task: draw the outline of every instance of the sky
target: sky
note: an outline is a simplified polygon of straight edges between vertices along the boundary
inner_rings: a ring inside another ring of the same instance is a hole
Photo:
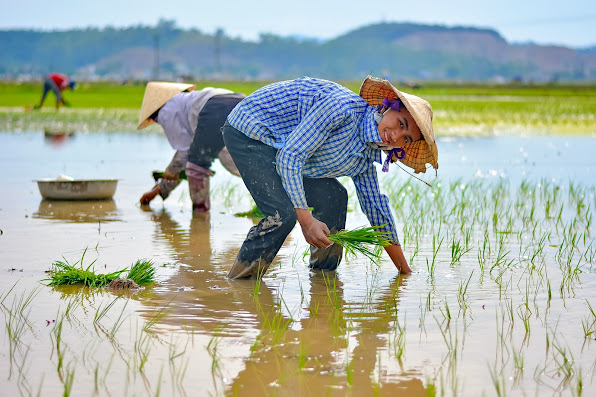
[[[282,36],[297,35],[323,39],[329,39],[368,24],[382,22],[405,22],[486,28],[497,30],[509,43],[524,43],[551,44],[575,47],[596,46],[596,0],[495,0],[419,0],[409,1],[321,0],[227,0],[221,1],[207,0],[104,0],[92,1],[70,0],[57,0],[53,3],[46,0],[5,0],[0,15],[0,30],[21,28],[40,30],[62,30],[92,26],[100,28],[107,26],[122,27],[141,24],[154,26],[160,19],[175,20],[177,26],[184,28],[195,28],[205,33],[213,33],[220,27],[228,36],[257,41],[260,33],[272,33]]]

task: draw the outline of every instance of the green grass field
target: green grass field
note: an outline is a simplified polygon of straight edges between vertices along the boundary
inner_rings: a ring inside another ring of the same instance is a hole
[[[435,130],[441,135],[495,135],[511,133],[538,134],[596,134],[596,85],[527,85],[517,84],[499,85],[426,83],[421,86],[411,87],[396,85],[406,92],[413,93],[428,100],[433,105]],[[44,129],[49,123],[54,129],[68,125],[75,129],[95,130],[134,130],[145,87],[143,84],[130,84],[81,82],[73,92],[65,92],[64,96],[72,106],[56,113],[54,96],[50,92],[42,111],[24,112],[25,107],[38,103],[41,95],[41,83],[16,83],[0,82],[0,131]],[[248,95],[269,82],[217,82],[197,82],[198,89],[210,86],[222,87]],[[340,81],[349,89],[358,92],[361,81]]]

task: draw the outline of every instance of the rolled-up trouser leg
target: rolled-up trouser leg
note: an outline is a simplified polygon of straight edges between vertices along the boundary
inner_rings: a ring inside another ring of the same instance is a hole
[[[208,169],[199,166],[190,162],[186,162],[186,173],[189,185],[189,189],[194,212],[205,212],[209,211],[210,207],[209,179],[214,173]]]
[[[265,272],[296,223],[296,214],[284,188],[275,166],[276,149],[256,140],[250,138],[226,123],[223,128],[223,133],[225,144],[235,163],[246,186],[260,211],[264,214],[264,218],[255,226],[251,228],[238,254],[235,262],[227,277],[233,279],[257,276]]]
[[[275,165],[277,149],[250,138],[226,123],[223,128],[224,141],[236,165],[245,184],[260,211],[265,215],[264,219],[251,229],[239,252],[228,278],[243,278],[261,274],[268,268],[287,236],[294,227],[297,219],[294,207],[285,190]],[[308,204],[314,207],[313,215],[327,224],[331,231],[344,228],[347,205],[347,192],[335,178],[304,178],[304,187]],[[333,247],[319,251],[311,260],[311,267],[318,269],[334,270],[341,259],[341,248]]]

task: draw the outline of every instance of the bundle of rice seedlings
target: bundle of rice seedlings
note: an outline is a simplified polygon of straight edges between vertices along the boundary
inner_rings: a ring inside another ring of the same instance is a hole
[[[127,279],[131,279],[135,282],[140,285],[146,285],[151,284],[155,282],[155,270],[153,262],[149,260],[140,260],[135,261],[137,262],[133,265],[132,265],[127,275]]]
[[[102,287],[107,285],[111,281],[120,277],[120,276],[126,269],[106,274],[96,274],[93,270],[89,270],[95,261],[86,268],[76,266],[79,262],[72,265],[65,261],[57,261],[52,264],[52,267],[49,273],[49,278],[43,281],[50,281],[48,285],[52,286],[81,284],[85,286],[94,287]]]
[[[372,262],[377,263],[380,259],[382,252],[381,248],[391,244],[390,237],[390,233],[379,229],[386,225],[377,226],[361,227],[351,230],[343,230],[337,233],[333,234],[327,236],[331,241],[342,246],[345,250],[347,255],[354,255],[361,254],[369,258]]]
[[[85,268],[83,266],[83,260],[85,252],[81,260],[72,265],[66,261],[57,261],[52,264],[52,268],[49,272],[49,278],[42,281],[49,281],[49,286],[70,285],[76,285],[78,284],[91,287],[103,287],[109,284],[113,280],[120,278],[122,274],[128,270],[127,268],[106,274],[97,274],[92,267],[95,261]],[[140,285],[147,285],[154,282],[155,270],[151,261],[145,260],[138,260],[129,270],[126,278],[131,279],[136,283]]]

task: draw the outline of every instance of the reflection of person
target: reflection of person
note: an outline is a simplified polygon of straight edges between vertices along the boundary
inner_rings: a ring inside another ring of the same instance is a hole
[[[345,300],[343,283],[332,275],[310,277],[309,308],[310,315],[301,318],[298,323],[286,329],[279,343],[273,348],[268,344],[272,332],[266,327],[261,325],[261,332],[251,350],[250,360],[245,360],[245,366],[229,384],[226,394],[236,395],[249,390],[255,395],[285,394],[302,395],[333,394],[329,391],[336,387],[351,387],[351,394],[363,396],[380,394],[390,395],[427,396],[422,380],[405,372],[398,380],[393,378],[384,369],[392,365],[384,361],[385,368],[381,368],[380,355],[388,353],[388,342],[392,334],[391,323],[396,320],[400,293],[404,278],[394,279],[388,288],[380,288],[373,301],[353,313],[354,306]],[[270,319],[280,315],[279,310],[281,306],[264,300],[259,296],[257,314],[262,310],[261,318]],[[376,375],[386,377],[380,382],[375,384],[373,375],[376,369],[380,370]],[[249,312],[252,308],[250,297],[241,305]],[[267,291],[267,287],[258,291]]]
[[[416,96],[400,92],[387,81],[369,76],[364,82],[358,95],[336,83],[308,77],[271,84],[256,91],[239,104],[230,114],[222,130],[226,146],[239,170],[245,184],[265,218],[256,226],[251,229],[228,276],[232,278],[244,278],[263,273],[274,258],[284,240],[298,221],[306,240],[311,246],[310,268],[334,271],[341,260],[342,248],[332,244],[327,235],[344,228],[347,209],[347,194],[345,188],[335,179],[340,176],[352,176],[361,207],[372,225],[381,226],[392,235],[393,244],[384,248],[399,271],[405,273],[411,272],[400,245],[387,197],[380,193],[374,162],[380,162],[383,149],[389,154],[384,169],[392,162],[398,159],[418,172],[426,172],[426,162],[438,169],[438,154],[432,127],[432,108],[428,102]]]
[[[55,93],[56,99],[56,110],[61,105],[69,106],[69,103],[65,101],[62,95],[62,92],[69,89],[74,89],[75,85],[75,81],[70,80],[66,75],[58,73],[52,73],[45,77],[43,85],[43,90],[41,99],[39,105],[34,108],[38,109],[41,108],[43,105],[47,95],[51,91]]]
[[[151,190],[142,195],[140,202],[144,205],[148,204],[159,194],[164,200],[180,182],[180,173],[184,170],[189,183],[190,194],[194,212],[206,212],[210,209],[209,190],[209,177],[214,174],[209,169],[215,158],[219,158],[224,167],[238,176],[237,170],[224,146],[220,129],[224,123],[228,114],[246,95],[223,89],[210,87],[195,91],[195,85],[163,82],[149,82],[146,88],[140,113],[138,129],[142,129],[154,122],[161,125],[171,145],[176,151],[160,182]]]

